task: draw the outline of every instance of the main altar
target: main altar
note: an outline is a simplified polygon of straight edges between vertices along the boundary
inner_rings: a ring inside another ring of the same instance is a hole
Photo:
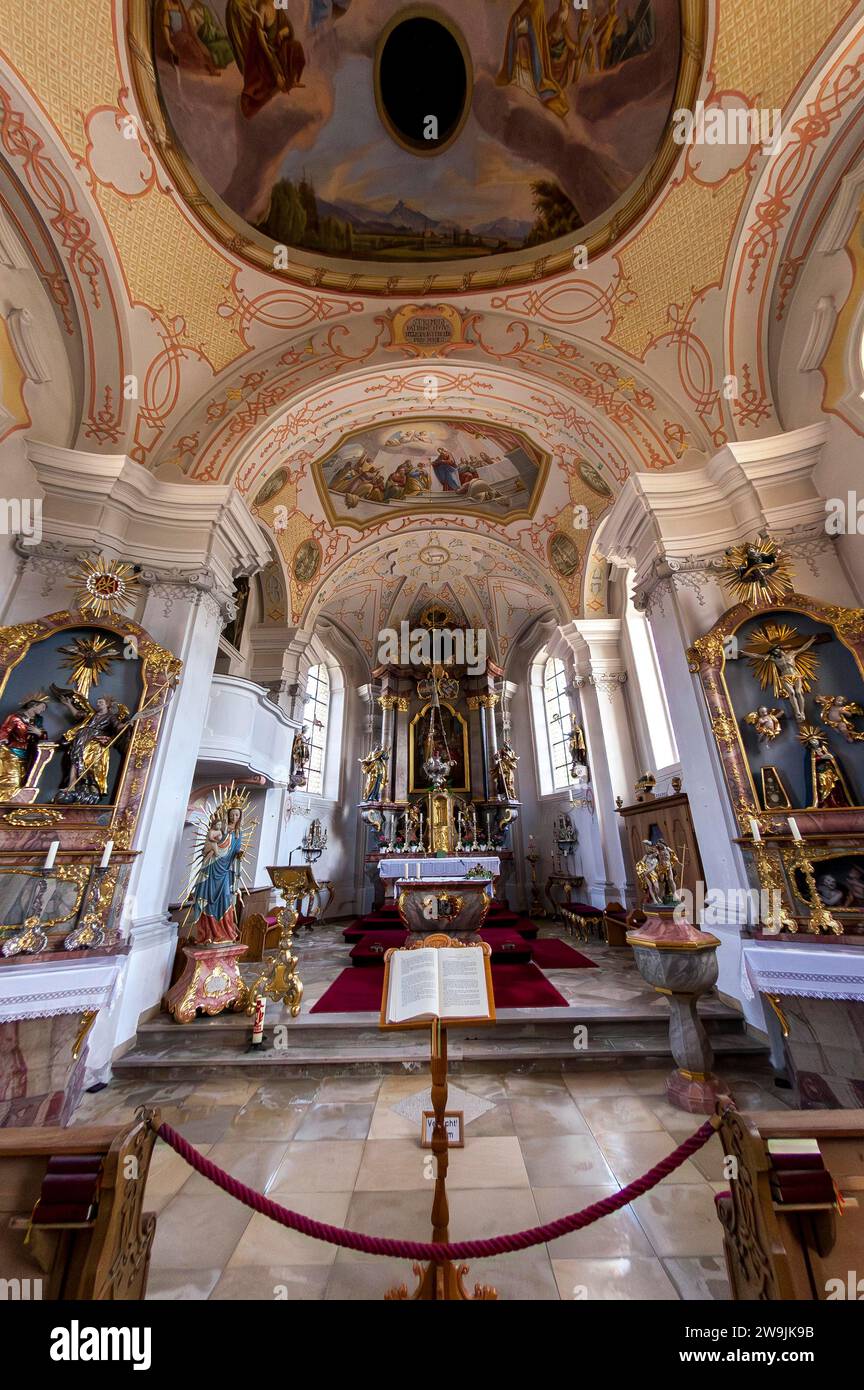
[[[502,893],[513,863],[512,831],[521,809],[517,788],[517,757],[510,742],[509,687],[491,661],[469,664],[456,658],[469,648],[457,616],[436,603],[413,614],[409,631],[423,639],[402,652],[403,659],[377,668],[369,751],[360,759],[363,783],[358,813],[367,830],[366,867],[378,901],[412,877],[443,879],[487,878],[493,892]],[[418,666],[407,659],[416,649],[429,657]]]

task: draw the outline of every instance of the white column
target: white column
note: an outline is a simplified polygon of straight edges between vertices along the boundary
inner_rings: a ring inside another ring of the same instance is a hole
[[[576,620],[561,631],[574,651],[577,683],[581,697],[588,754],[607,877],[608,895],[625,903],[632,894],[628,862],[623,846],[623,830],[615,808],[615,797],[628,798],[637,776],[629,718],[624,689],[626,678],[620,645],[621,623],[616,619]]]

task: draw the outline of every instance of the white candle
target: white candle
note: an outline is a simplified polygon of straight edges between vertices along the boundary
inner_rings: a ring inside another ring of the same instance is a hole
[[[60,845],[59,841],[55,840],[50,845],[44,863],[44,870],[50,870],[54,865]]]
[[[751,817],[750,820],[750,824],[751,832],[754,843],[760,843],[762,837],[756,819]]]
[[[793,840],[799,842],[803,839],[796,821],[793,817],[788,817],[788,825],[792,834]]]
[[[266,997],[258,995],[255,1000],[255,1009],[252,1033],[252,1044],[258,1046],[262,1043],[264,1031],[264,1023],[266,1011]]]
[[[105,846],[99,867],[103,869],[107,868],[109,864],[113,850],[114,842],[113,840],[107,840]]]

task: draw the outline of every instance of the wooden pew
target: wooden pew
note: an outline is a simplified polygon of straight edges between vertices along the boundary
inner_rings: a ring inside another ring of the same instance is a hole
[[[0,1270],[5,1281],[19,1280],[24,1291],[20,1296],[40,1297],[44,1300],[139,1300],[145,1297],[151,1249],[156,1227],[156,1215],[142,1211],[147,1175],[160,1118],[156,1110],[124,1125],[45,1128],[0,1129]],[[67,1228],[33,1227],[25,1244],[30,1215],[38,1200],[48,1160],[54,1156],[92,1155],[102,1155],[103,1165],[97,1210],[91,1222]],[[41,1281],[38,1294],[33,1294],[34,1281]]]
[[[745,1301],[790,1300],[818,1301],[843,1296],[834,1280],[847,1287],[851,1271],[864,1280],[864,1110],[742,1112],[726,1110],[719,1133],[727,1157],[735,1160],[738,1175],[715,1200],[724,1231],[724,1245],[732,1298]],[[772,1198],[767,1139],[811,1138],[817,1140],[826,1166],[845,1201],[843,1214],[813,1206],[796,1208],[779,1204]]]

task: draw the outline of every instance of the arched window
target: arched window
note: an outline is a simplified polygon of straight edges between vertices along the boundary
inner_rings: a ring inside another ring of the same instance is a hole
[[[543,678],[543,697],[546,729],[552,777],[552,786],[554,790],[568,787],[571,781],[570,771],[571,765],[569,742],[573,721],[567,686],[567,677],[564,662],[559,658],[549,658],[545,664]]]
[[[629,665],[635,675],[644,715],[645,728],[650,749],[651,760],[656,770],[676,765],[679,757],[650,626],[644,614],[636,608],[633,599],[633,584],[634,576],[631,571],[627,581],[627,599],[625,613],[625,623],[633,660]]]
[[[309,794],[322,795],[324,788],[324,775],[331,693],[330,678],[327,666],[322,663],[310,667],[307,678],[306,694],[302,718],[311,739],[311,754],[307,788]]]

